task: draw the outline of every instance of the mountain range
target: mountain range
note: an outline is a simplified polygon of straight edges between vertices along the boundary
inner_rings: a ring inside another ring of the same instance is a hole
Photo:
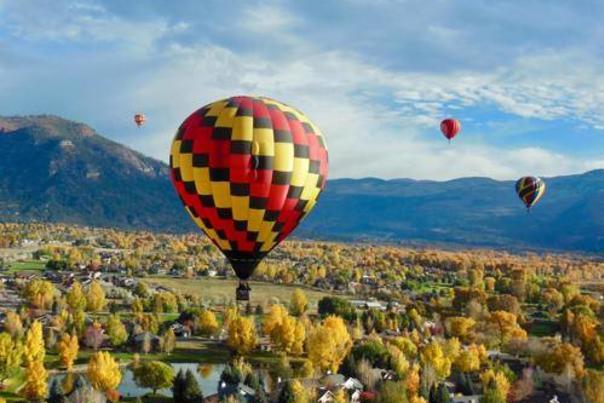
[[[595,170],[583,174],[545,178],[547,189],[545,196],[528,214],[514,192],[514,182],[480,178],[465,178],[441,182],[405,179],[384,180],[375,178],[330,180],[317,206],[294,234],[299,237],[329,240],[399,242],[474,247],[491,247],[511,249],[602,251],[604,246],[604,170]],[[170,184],[167,165],[105,138],[86,125],[53,116],[0,117],[0,221],[27,221],[64,222],[84,225],[175,232],[186,232],[195,230]]]

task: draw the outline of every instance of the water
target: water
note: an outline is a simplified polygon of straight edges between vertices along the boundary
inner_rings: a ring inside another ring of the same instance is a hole
[[[220,376],[225,366],[224,364],[205,364],[191,363],[174,363],[170,364],[174,370],[175,376],[181,368],[183,371],[190,370],[196,378],[204,396],[207,396],[216,393]],[[139,387],[134,380],[132,371],[125,367],[122,371],[122,380],[117,390],[125,397],[134,397],[143,396],[153,391],[151,389]],[[167,388],[158,390],[158,393],[172,398],[172,392],[170,388]],[[61,374],[49,378],[49,386],[55,378],[62,382],[65,375]],[[203,368],[206,370],[203,377],[200,373],[199,368]]]

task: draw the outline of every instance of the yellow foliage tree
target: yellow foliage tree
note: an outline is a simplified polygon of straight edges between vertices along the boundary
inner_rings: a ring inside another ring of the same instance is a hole
[[[25,374],[25,384],[21,393],[29,400],[34,401],[45,401],[48,392],[47,388],[48,378],[48,373],[44,367],[43,360],[37,360],[26,365]]]
[[[28,366],[37,361],[44,362],[45,351],[42,327],[41,323],[38,321],[34,321],[28,330],[26,334],[23,357],[23,360],[26,366]]]
[[[20,317],[16,312],[12,311],[7,311],[4,326],[5,331],[11,334],[13,338],[21,337],[23,330],[23,326],[22,321]]]
[[[451,360],[446,356],[440,343],[433,341],[423,348],[420,355],[422,363],[427,366],[432,367],[436,376],[439,380],[445,379],[450,375],[451,365]]]
[[[87,369],[87,376],[93,387],[98,390],[106,393],[115,390],[121,382],[122,375],[118,364],[108,352],[97,352],[90,357]]]
[[[8,378],[12,376],[19,371],[22,360],[23,350],[22,343],[17,339],[13,339],[9,333],[4,332],[0,334],[0,385]]]
[[[488,369],[480,375],[481,382],[483,386],[483,390],[494,389],[499,392],[500,396],[507,397],[510,390],[510,383],[506,376],[502,372],[493,370],[494,369]]]
[[[480,369],[481,359],[481,353],[480,349],[477,345],[473,344],[462,351],[454,361],[454,367],[458,369],[462,372],[469,372],[476,371]]]
[[[227,346],[233,351],[241,355],[246,355],[253,350],[256,344],[256,337],[255,324],[251,318],[241,316],[237,316],[231,320],[230,318],[228,329]]]
[[[447,325],[449,333],[451,336],[460,338],[462,340],[466,340],[470,335],[471,330],[474,326],[476,322],[472,318],[460,317],[452,317],[447,320]]]
[[[199,318],[199,327],[202,334],[208,336],[215,334],[219,326],[215,314],[211,310],[205,309],[200,313]]]
[[[62,365],[66,367],[69,372],[72,369],[74,361],[77,357],[79,349],[79,345],[77,336],[75,335],[70,336],[69,334],[65,333],[62,337],[58,344],[59,356],[60,361]]]
[[[527,339],[527,332],[518,326],[516,314],[501,310],[492,312],[489,317],[489,322],[498,339],[500,347],[504,345],[511,339]]]
[[[592,403],[604,403],[604,375],[600,372],[592,370],[588,370],[583,383],[583,388],[584,394],[588,401]]]
[[[352,341],[345,324],[342,318],[337,316],[328,316],[321,324],[312,329],[307,339],[308,358],[311,360],[315,367],[321,370],[331,370],[333,373],[337,371],[343,359],[346,357],[352,346]]]
[[[291,314],[295,316],[300,316],[306,312],[308,308],[308,302],[306,296],[303,291],[297,288],[293,293],[291,297],[290,306]]]
[[[53,298],[56,290],[52,284],[49,281],[37,279],[29,282],[26,285],[23,292],[24,297],[30,304],[36,308],[44,309],[49,308],[52,303]]]
[[[105,293],[102,287],[99,282],[95,280],[91,283],[86,296],[88,310],[93,312],[97,312],[101,311],[105,308],[106,304],[106,300]]]
[[[85,310],[87,305],[87,300],[84,291],[80,282],[76,281],[72,285],[70,289],[66,295],[66,304],[70,307],[72,311]]]

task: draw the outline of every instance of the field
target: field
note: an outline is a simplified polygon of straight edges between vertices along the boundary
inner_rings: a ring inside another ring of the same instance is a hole
[[[12,272],[35,271],[40,271],[44,270],[46,263],[45,261],[35,260],[26,260],[24,261],[18,261],[11,264],[9,271]]]
[[[191,279],[164,277],[149,277],[141,280],[149,285],[153,284],[172,288],[181,292],[194,295],[217,302],[222,302],[226,299],[227,301],[235,298],[235,290],[239,281],[232,279],[217,279],[213,278],[201,279]],[[253,305],[258,304],[262,304],[276,298],[281,302],[285,303],[289,302],[292,294],[296,288],[301,288],[305,293],[311,307],[316,310],[317,302],[322,298],[330,294],[326,292],[304,287],[281,285],[259,282],[250,282],[251,291],[251,302]]]

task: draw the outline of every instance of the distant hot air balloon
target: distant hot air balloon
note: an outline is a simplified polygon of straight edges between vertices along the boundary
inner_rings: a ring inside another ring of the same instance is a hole
[[[134,121],[138,127],[141,127],[146,121],[146,116],[143,114],[135,114],[134,117]]]
[[[530,176],[526,176],[521,178],[517,181],[515,186],[517,194],[522,201],[524,203],[528,210],[538,202],[540,198],[544,195],[546,188],[545,182],[541,179],[537,177]]]
[[[249,287],[246,282],[262,259],[295,229],[302,219],[312,210],[326,182],[328,171],[328,154],[324,138],[319,130],[306,116],[296,109],[271,99],[262,97],[238,96],[211,103],[192,113],[181,125],[172,143],[170,161],[172,182],[186,209],[193,220],[222,252],[229,261],[240,280],[237,296],[238,300],[249,300]]]
[[[441,131],[446,138],[450,141],[457,135],[461,128],[461,124],[458,119],[449,118],[443,120],[440,125]]]

